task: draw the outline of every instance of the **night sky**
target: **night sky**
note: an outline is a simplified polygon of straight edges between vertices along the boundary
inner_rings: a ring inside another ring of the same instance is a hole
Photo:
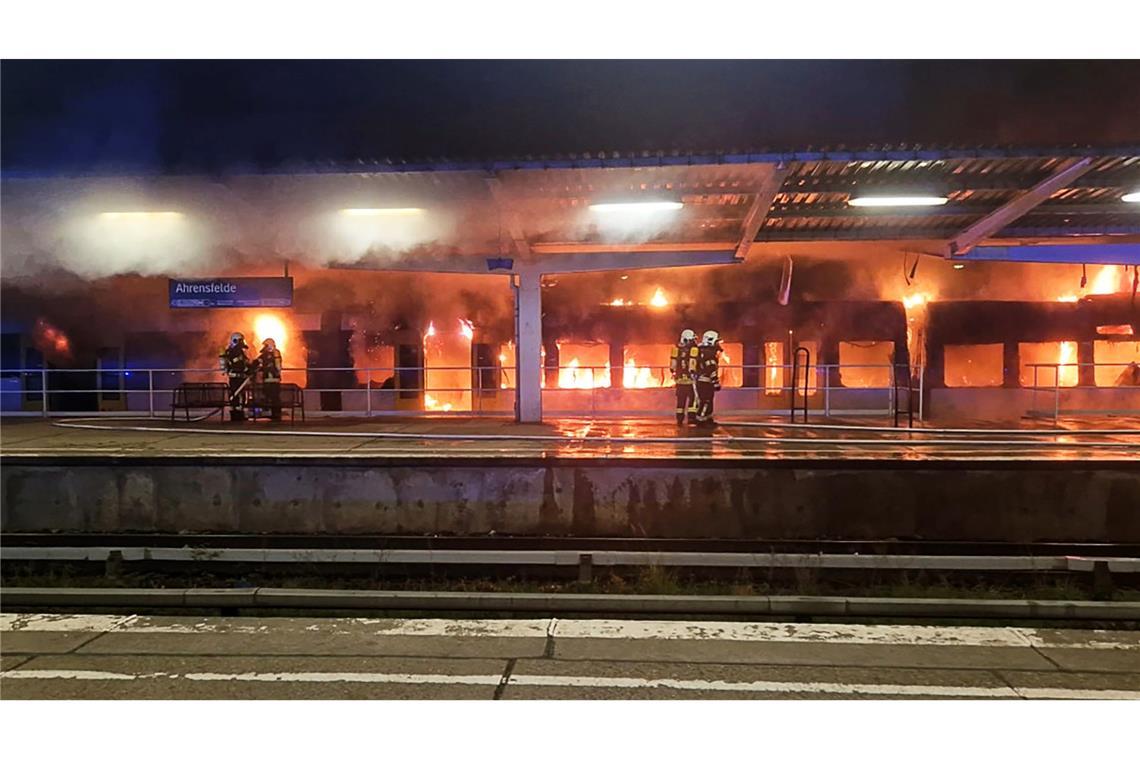
[[[1007,145],[1140,144],[1140,62],[774,62],[452,61],[446,62],[316,61],[4,61],[2,72],[3,170],[51,173],[81,171],[221,171],[269,169],[291,162],[442,158],[466,159],[606,151],[783,149],[894,144]]]

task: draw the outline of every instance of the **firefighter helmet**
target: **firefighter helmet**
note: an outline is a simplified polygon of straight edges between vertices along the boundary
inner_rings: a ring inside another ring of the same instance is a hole
[[[276,350],[275,340],[271,337],[265,339],[262,344],[262,348],[267,348],[271,350]]]
[[[230,338],[230,346],[235,347],[244,344],[245,341],[244,336],[241,332],[234,332]]]
[[[694,331],[690,329],[686,329],[681,332],[680,337],[680,343],[693,343],[696,339],[696,335]]]
[[[715,345],[719,340],[719,332],[712,330],[707,330],[702,337],[702,344],[708,346]]]

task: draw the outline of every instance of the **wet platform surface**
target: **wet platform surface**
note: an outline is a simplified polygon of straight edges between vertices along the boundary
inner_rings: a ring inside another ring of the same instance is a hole
[[[1140,699],[1140,634],[1131,631],[775,623],[534,619],[524,620],[475,620],[335,618],[197,618],[90,615],[4,614],[0,619],[3,642],[0,678],[5,699],[396,699],[620,699],[803,698]]]
[[[1140,417],[1062,418],[1056,427],[1051,420],[1025,420],[1014,430],[1007,424],[967,423],[950,430],[890,428],[890,419],[830,420],[825,424],[793,425],[768,418],[728,418],[715,429],[679,428],[668,418],[554,418],[543,424],[518,424],[505,419],[443,418],[357,418],[339,417],[273,424],[266,421],[221,424],[216,418],[201,422],[173,422],[163,419],[4,420],[0,428],[0,454],[7,457],[56,459],[70,457],[222,458],[267,457],[415,459],[478,459],[499,460],[545,458],[688,460],[972,461],[1076,461],[1140,463]]]

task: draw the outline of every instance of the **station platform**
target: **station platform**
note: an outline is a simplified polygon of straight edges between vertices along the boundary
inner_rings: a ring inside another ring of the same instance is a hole
[[[6,532],[280,533],[342,535],[477,535],[870,540],[1140,542],[1140,423],[1121,419],[1061,421],[1062,431],[1032,420],[1017,428],[897,429],[860,419],[861,427],[788,425],[734,418],[714,430],[677,428],[671,419],[657,418],[556,419],[539,426],[484,419],[319,419],[301,423],[179,423],[149,419],[99,419],[5,422],[0,430],[2,530]]]
[[[192,424],[152,418],[106,418],[6,420],[0,426],[0,455],[54,458],[87,456],[196,458],[268,456],[275,457],[378,459],[476,459],[561,458],[574,459],[723,460],[954,461],[1067,461],[1128,462],[1140,456],[1140,417],[1071,418],[1058,420],[1023,419],[1019,425],[974,421],[951,428],[894,428],[889,418],[828,419],[826,423],[794,424],[774,418],[728,417],[714,429],[677,426],[671,419],[659,417],[553,418],[543,424],[519,424],[503,419],[442,417],[386,418],[324,417],[294,424],[255,421],[221,423],[216,417]]]

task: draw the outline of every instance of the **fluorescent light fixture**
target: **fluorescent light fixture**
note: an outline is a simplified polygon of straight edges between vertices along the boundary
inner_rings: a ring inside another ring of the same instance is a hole
[[[1122,196],[1122,201],[1128,203],[1140,203],[1140,191],[1133,191],[1135,192],[1128,193]]]
[[[965,264],[960,262],[959,263],[955,263],[952,265],[954,270],[962,270],[965,268]]]
[[[351,208],[341,209],[340,213],[345,216],[358,217],[406,216],[418,215],[425,211],[421,208],[407,207],[409,208]]]
[[[947,204],[948,198],[939,196],[868,196],[850,198],[848,202],[850,206],[865,207],[888,207],[911,206],[937,206]]]
[[[173,211],[126,211],[122,212],[105,212],[99,214],[99,218],[107,220],[167,219],[178,219],[182,217],[182,213]]]
[[[678,201],[644,201],[639,202],[596,203],[590,205],[589,210],[600,213],[643,213],[680,210],[684,204]]]

